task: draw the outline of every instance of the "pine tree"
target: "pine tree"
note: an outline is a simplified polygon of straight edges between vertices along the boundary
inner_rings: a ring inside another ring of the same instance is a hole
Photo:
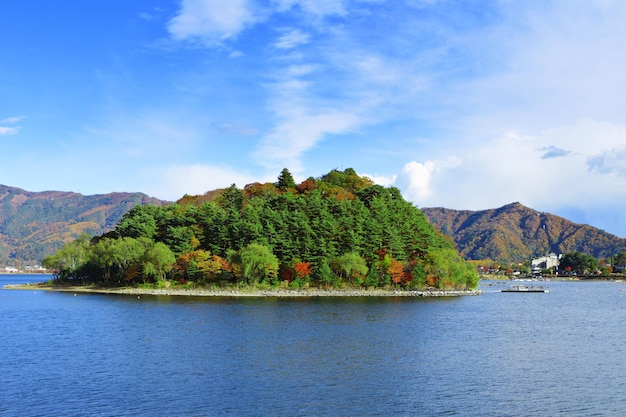
[[[290,172],[287,168],[283,168],[279,176],[277,181],[276,186],[279,190],[284,191],[290,188],[295,190],[296,185],[294,180]]]

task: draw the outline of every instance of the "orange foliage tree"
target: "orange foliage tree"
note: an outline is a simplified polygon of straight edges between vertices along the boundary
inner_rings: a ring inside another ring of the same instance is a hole
[[[300,262],[296,262],[295,267],[294,267],[297,278],[301,279],[305,279],[310,276],[312,272],[312,268],[310,262],[302,262],[298,261]]]
[[[391,277],[391,281],[395,284],[402,284],[405,280],[405,275],[402,262],[401,262],[392,258],[387,271]]]

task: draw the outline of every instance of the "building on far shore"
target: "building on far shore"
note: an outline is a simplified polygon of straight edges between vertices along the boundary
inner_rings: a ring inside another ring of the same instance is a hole
[[[541,257],[537,258],[531,260],[531,272],[534,274],[540,274],[544,270],[549,269],[555,271],[557,270],[562,256],[561,254],[557,256],[555,253],[551,253],[546,256]]]
[[[17,274],[21,273],[26,274],[49,273],[51,272],[40,266],[36,265],[34,266],[27,266],[21,269],[11,266],[7,266],[0,269],[0,274]]]

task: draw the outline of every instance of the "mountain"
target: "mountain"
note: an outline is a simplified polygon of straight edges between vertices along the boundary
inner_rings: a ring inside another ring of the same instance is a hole
[[[34,263],[40,263],[43,258],[55,252],[65,243],[71,241],[83,233],[96,236],[112,230],[125,212],[137,205],[162,205],[167,203],[140,193],[114,193],[86,196],[77,193],[56,191],[30,192],[18,188],[0,185],[0,265],[8,264],[22,266]]]
[[[490,259],[511,262],[523,260],[552,253],[580,252],[599,258],[605,258],[626,250],[626,240],[588,225],[577,224],[558,216],[534,210],[516,202],[499,208],[479,211],[457,210],[442,208],[422,208],[421,210],[435,227],[445,234],[452,237],[461,255],[467,259]]]

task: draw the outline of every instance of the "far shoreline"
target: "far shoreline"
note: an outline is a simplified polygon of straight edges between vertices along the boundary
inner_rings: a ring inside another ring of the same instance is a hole
[[[34,284],[9,284],[1,288],[8,290],[35,290],[58,292],[108,294],[113,295],[156,296],[220,297],[255,297],[259,298],[278,297],[378,297],[445,297],[476,296],[482,294],[482,290],[441,290],[437,289],[419,290],[339,289],[329,289],[329,290],[313,288],[290,290],[286,289],[248,290],[224,289],[219,290],[205,289],[194,289],[172,288],[154,289],[127,287],[111,288],[92,286],[61,286]]]

